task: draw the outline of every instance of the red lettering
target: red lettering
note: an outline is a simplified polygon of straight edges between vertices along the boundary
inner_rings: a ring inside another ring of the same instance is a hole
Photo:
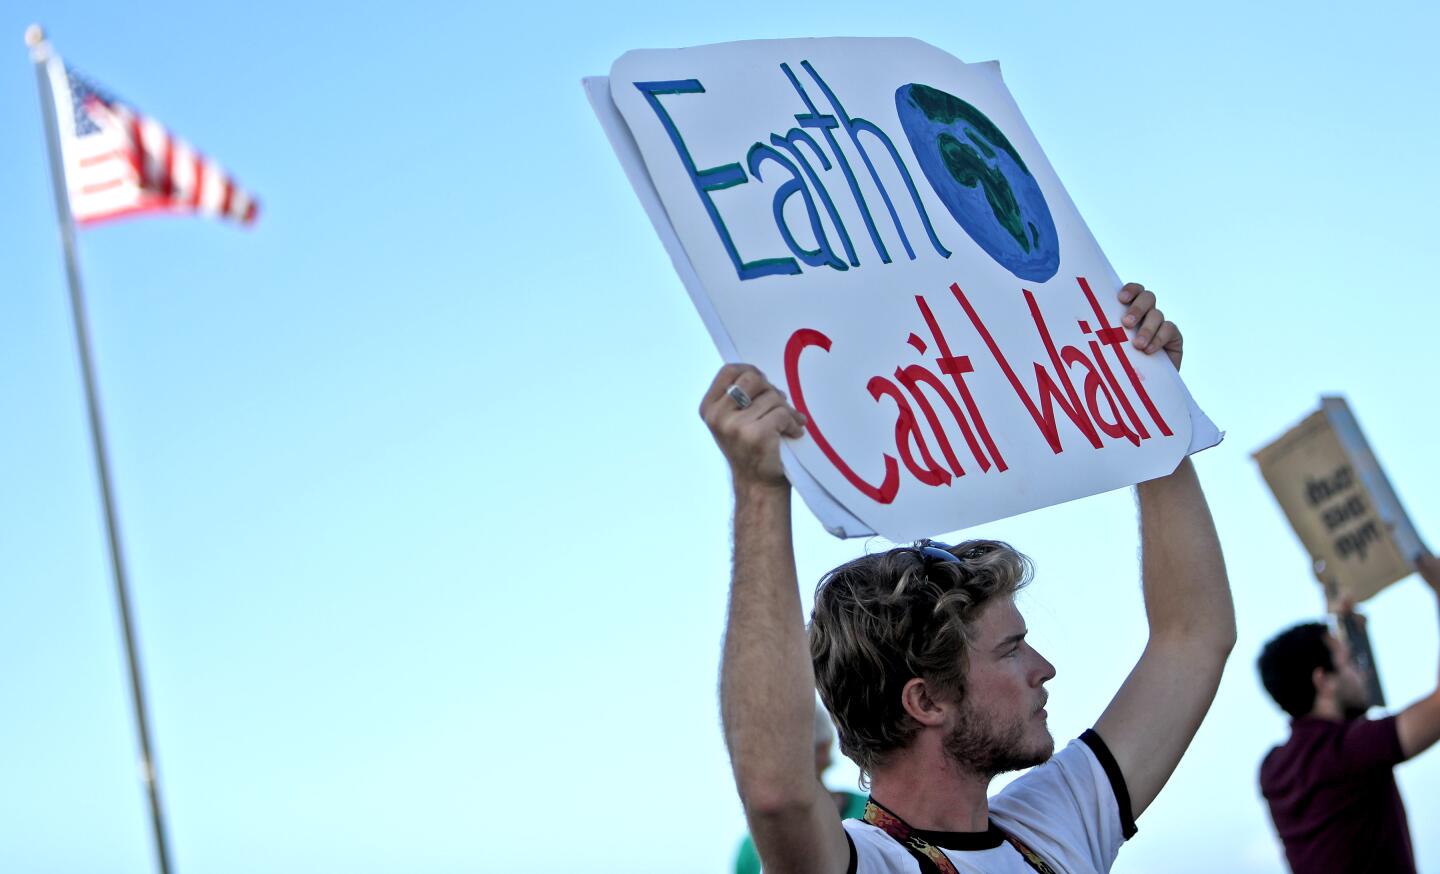
[[[1100,448],[1102,444],[1083,406],[1070,378],[1068,369],[1063,365],[1047,326],[1032,293],[1028,290],[1021,290],[1045,346],[1052,365],[1059,376],[1069,400],[1069,405],[1055,388],[1052,378],[1039,362],[1034,364],[1037,378],[1037,387],[1041,390],[1045,416],[1054,431],[1053,419],[1052,398],[1087,438],[1094,448]]]
[[[1106,315],[1099,305],[1085,277],[1077,277],[1077,281],[1103,329],[1095,334],[1098,340],[1111,347],[1150,416],[1164,436],[1174,436],[1172,432],[1144,388],[1143,383],[1127,356],[1125,348],[1127,338],[1123,328],[1111,326]],[[1134,418],[1134,413],[1127,402],[1126,407]],[[1137,430],[1144,430],[1136,420]]]
[[[907,469],[920,482],[929,486],[949,485],[951,478],[950,473],[934,459],[916,422],[913,412],[905,397],[893,382],[876,375],[869,380],[867,387],[874,399],[878,401],[883,396],[889,396],[897,405],[897,417],[895,425],[895,435],[896,447]],[[925,464],[921,466],[916,460],[911,448],[912,442],[918,450]]]
[[[1075,347],[1067,345],[1061,351],[1061,357],[1068,366],[1080,365],[1087,370],[1083,386],[1087,408],[1091,419],[1106,436],[1113,438],[1125,438],[1138,447],[1141,438],[1128,428],[1122,418],[1115,400],[1094,363]],[[1113,415],[1113,421],[1106,419],[1099,406],[1099,395],[1102,391]],[[1098,346],[1093,341],[1090,346]]]
[[[965,377],[977,370],[968,355],[956,355],[924,295],[914,299],[934,341],[936,373],[923,363],[897,366],[889,377],[875,374],[865,385],[874,402],[888,397],[897,407],[894,426],[895,454],[881,453],[884,475],[878,486],[862,478],[830,444],[807,403],[799,373],[800,357],[811,346],[830,352],[833,342],[820,330],[796,329],[787,342],[783,361],[788,389],[795,408],[809,419],[809,433],[827,460],[862,494],[880,504],[892,503],[900,491],[900,465],[923,486],[938,487],[966,475],[943,415],[948,412],[982,472],[1008,470]],[[1048,361],[1033,362],[1034,388],[1024,385],[986,325],[958,283],[950,284],[951,292],[1053,453],[1064,452],[1061,429],[1062,414],[1096,450],[1104,446],[1103,438],[1126,441],[1137,447],[1152,435],[1103,352],[1109,345],[1153,422],[1165,436],[1173,436],[1147,392],[1126,353],[1128,338],[1124,328],[1112,325],[1083,276],[1076,279],[1098,321],[1077,320],[1080,332],[1093,340],[1058,346],[1033,292],[1020,289]],[[905,342],[923,358],[932,347],[913,331]]]
[[[1053,341],[1031,293],[1027,290],[1023,292],[1051,359],[1065,387],[1067,397],[1061,394],[1054,380],[1040,363],[1034,364],[1041,403],[1039,408],[1021,383],[1010,364],[958,284],[952,284],[949,288],[966,313],[1054,453],[1058,454],[1063,451],[1053,406],[1057,404],[1096,449],[1101,446],[1099,437],[1087,416],[1054,347]]]
[[[1137,414],[1119,382],[1103,356],[1099,343],[1090,340],[1089,345],[1095,362],[1099,367],[1113,393],[1112,397],[1117,398],[1124,411],[1141,439],[1149,439],[1150,435],[1143,422]]]
[[[916,302],[935,341],[940,354],[936,361],[941,373],[951,376],[964,403],[970,419],[999,471],[1003,472],[1009,468],[994,442],[983,417],[963,377],[974,369],[968,356],[953,356],[945,336],[927,303],[922,296],[916,295]],[[988,471],[991,465],[990,461],[977,445],[965,418],[954,408],[953,401],[947,393],[944,397],[950,405],[972,454],[983,471]]]
[[[855,488],[863,494],[881,504],[890,504],[899,490],[899,473],[897,460],[888,454],[883,455],[885,475],[879,487],[873,486],[860,477],[840,456],[824,437],[817,421],[811,413],[805,400],[798,371],[800,354],[808,347],[817,346],[827,353],[831,347],[831,340],[821,332],[811,329],[799,329],[793,333],[786,346],[784,362],[787,385],[792,405],[808,419],[807,431],[825,456]]]
[[[931,404],[919,387],[922,382],[935,390],[950,409],[968,439],[973,439],[954,399],[935,375],[919,364],[896,369],[894,376],[907,390],[921,410],[936,437],[942,453],[955,476],[962,477],[965,473]]]

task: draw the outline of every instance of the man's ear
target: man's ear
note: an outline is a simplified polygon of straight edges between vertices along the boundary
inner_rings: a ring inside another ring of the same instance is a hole
[[[907,713],[923,726],[933,726],[942,724],[945,718],[946,706],[932,695],[926,681],[920,678],[911,678],[902,689],[902,705]]]
[[[1315,691],[1317,697],[1324,693],[1327,689],[1330,681],[1330,673],[1326,671],[1321,667],[1317,667],[1312,670],[1312,685]]]

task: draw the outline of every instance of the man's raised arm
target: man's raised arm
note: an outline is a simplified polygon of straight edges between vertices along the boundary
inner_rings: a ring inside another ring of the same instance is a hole
[[[733,575],[722,662],[720,689],[723,725],[738,789],[757,850],[768,874],[835,874],[847,868],[849,849],[835,806],[815,774],[813,742],[814,680],[799,596],[791,536],[790,489],[779,457],[780,436],[799,437],[805,421],[753,366],[729,364],[719,371],[699,410],[730,465],[735,495]]]
[[[1440,679],[1437,679],[1437,689],[1397,714],[1396,727],[1403,755],[1407,759],[1419,754],[1440,740]],[[1422,578],[1440,600],[1440,559],[1427,551],[1417,558],[1417,567]]]
[[[1225,662],[1237,639],[1234,612],[1218,537],[1192,463],[1187,457],[1171,475],[1138,485],[1143,587],[1149,637],[1141,658],[1094,727],[1114,756],[1125,779],[1135,817],[1148,807],[1174,771],[1209,708],[1219,684]],[[1136,330],[1134,345],[1149,353],[1163,348],[1179,368],[1182,347],[1179,331],[1154,308],[1154,295],[1137,285],[1126,285],[1120,299],[1131,306],[1124,323]]]

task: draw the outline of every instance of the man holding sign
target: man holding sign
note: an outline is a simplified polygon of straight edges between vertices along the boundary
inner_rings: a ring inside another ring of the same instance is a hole
[[[1434,691],[1398,714],[1374,720],[1363,718],[1369,699],[1363,677],[1352,659],[1349,646],[1320,623],[1306,623],[1289,629],[1268,642],[1257,662],[1264,686],[1279,706],[1292,717],[1290,738],[1267,755],[1261,767],[1260,784],[1289,863],[1295,873],[1341,871],[1415,872],[1416,868],[1404,806],[1393,776],[1393,767],[1421,753],[1440,740],[1440,682]],[[1440,559],[1426,552],[1415,561],[1421,576],[1440,598]],[[1342,615],[1349,613],[1349,603],[1341,605]]]
[[[791,536],[790,486],[781,463],[779,439],[803,436],[807,421],[753,366],[726,365],[706,394],[700,411],[730,465],[735,493],[733,578],[721,679],[723,722],[738,787],[756,845],[768,873],[1105,871],[1175,768],[1208,709],[1235,638],[1234,615],[1218,539],[1194,470],[1187,458],[1170,474],[1139,485],[1143,588],[1150,634],[1144,654],[1094,727],[1054,756],[1044,708],[1054,667],[1026,643],[1025,621],[1014,605],[1014,593],[1029,580],[1029,560],[1003,543],[979,540],[946,548],[928,541],[855,560],[831,572],[820,583],[808,635],[801,614]],[[842,821],[811,766],[812,689],[818,688],[839,729],[841,746],[870,780],[871,799],[863,819]],[[1134,347],[1147,355],[1163,349],[1177,368],[1181,358],[1181,334],[1154,306],[1154,294],[1133,283],[1119,292]],[[987,788],[996,774],[1038,765],[991,799]]]

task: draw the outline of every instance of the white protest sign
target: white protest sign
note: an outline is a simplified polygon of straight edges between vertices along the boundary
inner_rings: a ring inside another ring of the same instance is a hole
[[[831,530],[849,537],[873,529],[896,541],[948,531],[1164,475],[1187,453],[1218,442],[1219,434],[1194,404],[1166,358],[1136,354],[1119,322],[1118,280],[1046,160],[992,64],[967,65],[917,40],[827,39],[752,42],[625,54],[613,67],[607,86],[651,185],[635,184],[644,202],[652,185],[665,215],[651,214],[723,356],[757,364],[811,420],[807,435],[788,446],[804,474],[787,465],[803,496]],[[606,126],[624,164],[629,140]],[[593,103],[602,80],[588,81]]]
[[[1331,596],[1345,595],[1358,603],[1414,571],[1412,560],[1425,547],[1343,397],[1325,397],[1320,408],[1270,444],[1253,453],[1263,477],[1312,559],[1323,582],[1335,588]]]

